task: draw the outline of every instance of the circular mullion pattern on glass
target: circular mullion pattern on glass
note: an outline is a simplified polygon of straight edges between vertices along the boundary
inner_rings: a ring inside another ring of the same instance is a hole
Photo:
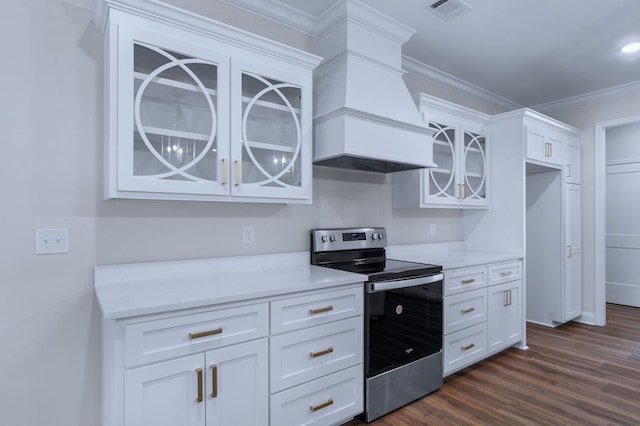
[[[470,149],[471,149],[474,144],[480,155],[482,162],[482,175],[479,184],[475,188],[469,179],[465,169],[465,176],[464,174],[465,183],[466,187],[471,191],[471,196],[466,197],[469,198],[482,199],[483,197],[480,192],[484,185],[486,178],[486,162],[485,153],[480,139],[484,137],[479,135],[471,133],[467,133],[467,135],[471,136],[471,139],[465,147],[465,166],[466,164]]]
[[[136,125],[141,138],[152,155],[165,166],[169,169],[167,172],[144,176],[150,178],[165,178],[177,175],[182,176],[193,181],[207,181],[207,180],[186,172],[190,168],[204,158],[213,144],[217,130],[216,110],[211,99],[207,94],[207,89],[197,75],[185,65],[190,64],[203,64],[216,66],[216,64],[200,59],[179,59],[167,52],[154,46],[143,44],[139,44],[165,57],[171,61],[157,68],[146,77],[140,86],[135,98],[134,111],[134,116]],[[153,147],[146,134],[141,119],[141,102],[143,94],[148,85],[160,74],[168,69],[176,66],[179,67],[191,77],[196,85],[201,91],[206,100],[211,112],[211,128],[207,142],[200,154],[187,163],[178,168],[168,161]]]
[[[251,183],[257,185],[264,185],[273,182],[288,188],[295,186],[286,183],[279,180],[289,169],[295,162],[299,155],[301,150],[301,129],[300,122],[294,108],[286,96],[282,93],[280,89],[289,87],[294,88],[298,86],[286,83],[282,83],[274,84],[262,77],[258,75],[250,73],[244,73],[262,82],[266,87],[257,93],[250,101],[247,106],[243,115],[242,124],[242,135],[245,142],[244,146],[247,154],[255,166],[267,179],[260,181]],[[297,134],[296,145],[291,158],[287,165],[278,173],[274,175],[270,174],[260,163],[255,156],[250,146],[247,134],[247,122],[251,109],[262,96],[271,91],[278,95],[289,109],[293,118]]]
[[[454,158],[455,160],[454,142],[446,131],[450,129],[455,130],[454,128],[434,123],[430,123],[430,127],[436,129],[437,131],[433,136],[434,140],[438,140],[438,137],[443,137],[445,140],[441,142],[446,142],[451,153],[452,163],[449,178],[444,187],[440,186],[434,174],[433,170],[429,170],[431,181],[436,188],[438,192],[432,196],[440,197],[443,196],[449,198],[455,197],[455,190],[453,195],[451,195],[446,192],[454,184],[455,170]]]

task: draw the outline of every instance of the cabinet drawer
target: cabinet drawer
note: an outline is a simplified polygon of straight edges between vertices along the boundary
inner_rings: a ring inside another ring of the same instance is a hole
[[[448,334],[457,331],[461,330],[467,327],[481,323],[487,320],[487,289],[485,288],[444,297],[444,334]]]
[[[518,262],[513,262],[496,265],[489,266],[489,285],[493,285],[512,281],[521,279],[522,275],[522,264],[519,260]]]
[[[180,315],[127,324],[124,327],[125,355],[125,363],[127,367],[135,366],[201,351],[225,346],[254,339],[268,335],[268,303],[258,304],[191,314]]]
[[[469,268],[447,271],[444,272],[445,277],[444,284],[444,292],[445,296],[462,292],[478,289],[486,286],[487,282],[487,267],[478,267],[476,268]]]
[[[486,323],[482,323],[448,335],[444,337],[444,371],[445,375],[475,362],[487,356],[487,349],[486,345],[487,339],[487,327]]]
[[[363,317],[358,317],[281,335],[271,338],[270,351],[271,365],[270,369],[271,385],[271,392],[277,392],[281,390],[337,371],[363,362]]]
[[[362,285],[354,288],[344,289],[275,301],[271,303],[271,334],[273,335],[343,319],[357,315],[362,315],[364,298]]]
[[[363,368],[360,364],[355,366],[284,391],[271,396],[270,403],[270,425],[323,425],[336,424],[349,419],[363,411]]]

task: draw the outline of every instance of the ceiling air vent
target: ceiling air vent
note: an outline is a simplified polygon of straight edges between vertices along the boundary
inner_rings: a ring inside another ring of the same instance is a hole
[[[439,0],[427,4],[429,10],[430,10],[436,15],[445,20],[450,20],[470,10],[471,10],[470,6],[460,0]]]

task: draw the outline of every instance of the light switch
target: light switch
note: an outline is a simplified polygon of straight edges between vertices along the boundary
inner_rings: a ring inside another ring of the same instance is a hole
[[[63,254],[69,252],[69,231],[65,228],[59,229],[36,229],[36,254]]]

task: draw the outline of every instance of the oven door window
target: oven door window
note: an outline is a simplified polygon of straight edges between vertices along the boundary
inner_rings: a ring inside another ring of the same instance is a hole
[[[442,347],[442,281],[435,283],[374,293],[367,293],[367,319],[366,344],[368,349],[367,354],[367,377],[371,377],[400,366],[441,351]]]

